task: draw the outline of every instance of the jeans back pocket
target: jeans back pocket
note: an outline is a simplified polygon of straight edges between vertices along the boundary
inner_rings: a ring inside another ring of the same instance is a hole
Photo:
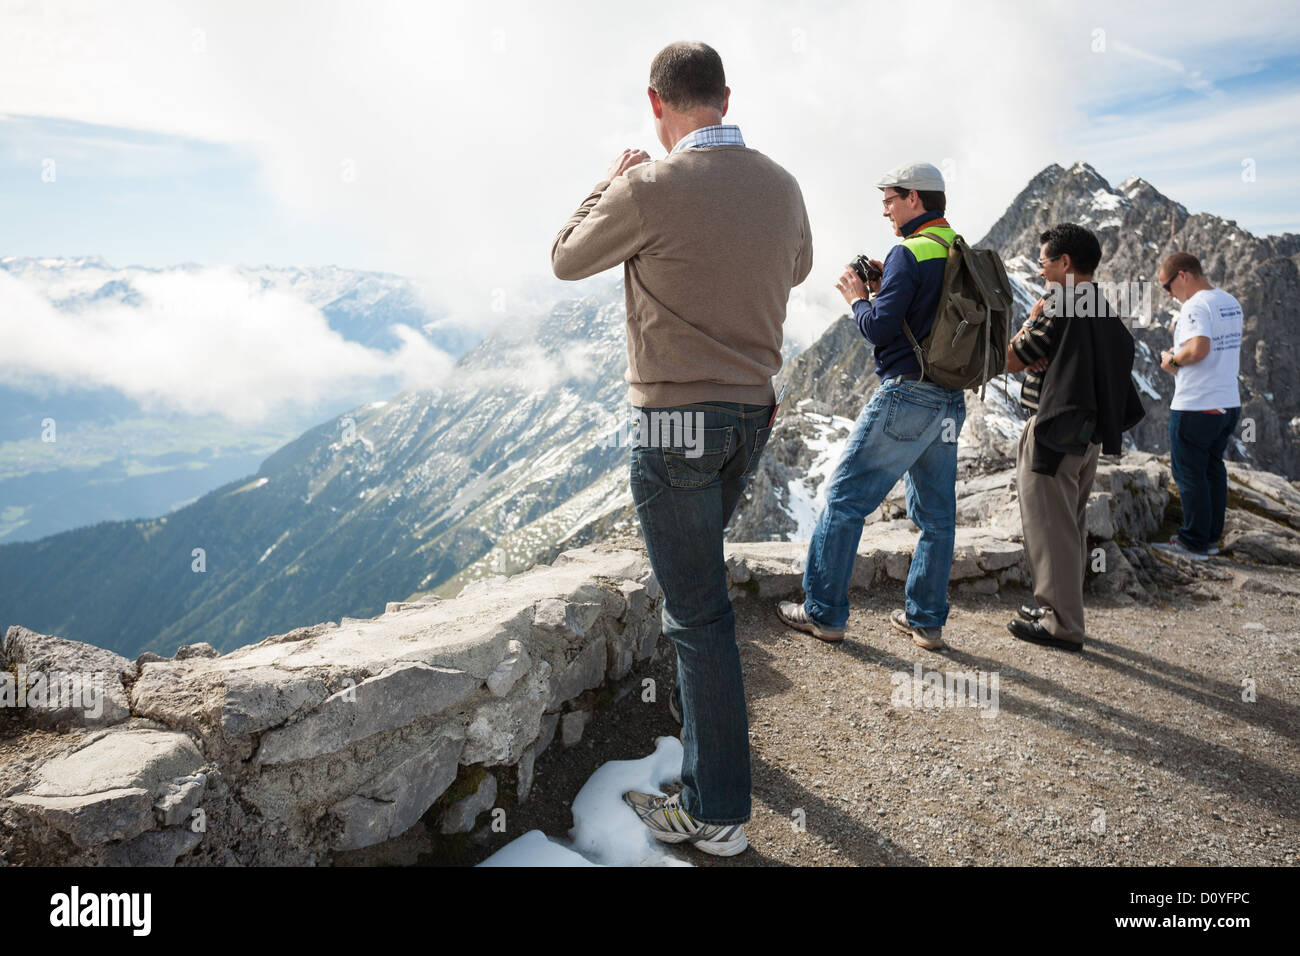
[[[748,478],[754,471],[771,433],[771,428],[767,426],[757,428],[755,433],[753,447],[749,455],[742,478]]]
[[[733,453],[735,445],[734,427],[698,428],[693,436],[684,436],[695,439],[678,446],[668,446],[661,449],[667,475],[672,486],[678,488],[701,488],[716,480]]]
[[[929,395],[914,389],[898,388],[893,390],[889,400],[889,406],[884,425],[884,431],[889,437],[899,441],[916,441],[926,431],[943,410],[943,403]]]

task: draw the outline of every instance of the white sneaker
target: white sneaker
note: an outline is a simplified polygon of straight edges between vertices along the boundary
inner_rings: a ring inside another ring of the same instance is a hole
[[[743,824],[711,824],[697,821],[680,805],[680,794],[667,797],[630,791],[623,795],[624,802],[631,807],[656,840],[667,843],[689,842],[701,851],[718,856],[735,856],[749,847]]]

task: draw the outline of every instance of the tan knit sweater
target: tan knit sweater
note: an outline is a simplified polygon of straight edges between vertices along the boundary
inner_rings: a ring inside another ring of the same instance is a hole
[[[773,404],[772,378],[781,368],[782,331],[790,289],[804,280],[812,266],[811,230],[798,182],[780,166],[753,148],[730,145],[686,150],[634,167],[612,181],[600,181],[557,236],[552,249],[553,272],[561,279],[580,279],[624,263],[626,304],[629,399],[634,406],[655,407],[713,401]]]

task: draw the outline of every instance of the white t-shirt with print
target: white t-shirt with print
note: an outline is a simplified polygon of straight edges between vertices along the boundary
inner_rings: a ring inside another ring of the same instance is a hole
[[[1178,350],[1191,339],[1200,336],[1209,337],[1212,351],[1199,363],[1179,367],[1175,376],[1175,394],[1170,406],[1172,410],[1193,411],[1241,406],[1238,381],[1243,324],[1243,311],[1235,297],[1220,289],[1200,290],[1184,302],[1174,328],[1174,352]]]

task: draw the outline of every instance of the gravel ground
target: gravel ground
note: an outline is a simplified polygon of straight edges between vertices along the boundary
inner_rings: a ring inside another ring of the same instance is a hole
[[[847,640],[832,646],[780,625],[772,602],[748,596],[735,602],[748,699],[753,765],[753,810],[749,851],[725,861],[683,847],[671,850],[698,865],[929,865],[942,864],[1295,865],[1300,847],[1300,573],[1219,562],[1236,580],[1211,584],[1216,600],[1198,601],[1176,590],[1167,604],[1122,606],[1087,600],[1088,648],[1078,655],[1013,640],[1004,625],[1029,592],[956,598],[944,636],[951,649],[938,653],[923,650],[888,625],[888,611],[903,604],[901,585],[854,593]],[[674,664],[667,643],[601,705],[582,742],[567,750],[555,744],[539,761],[533,796],[510,813],[509,830],[470,853],[471,863],[531,828],[561,837],[572,825],[568,801],[604,761],[644,756],[658,735],[679,733],[665,706]],[[997,675],[997,712],[965,706],[911,707],[892,702],[896,672],[911,676],[918,662],[923,670]],[[641,680],[649,675],[659,684],[656,703],[641,702]],[[1244,681],[1253,681],[1256,700],[1243,702]]]

